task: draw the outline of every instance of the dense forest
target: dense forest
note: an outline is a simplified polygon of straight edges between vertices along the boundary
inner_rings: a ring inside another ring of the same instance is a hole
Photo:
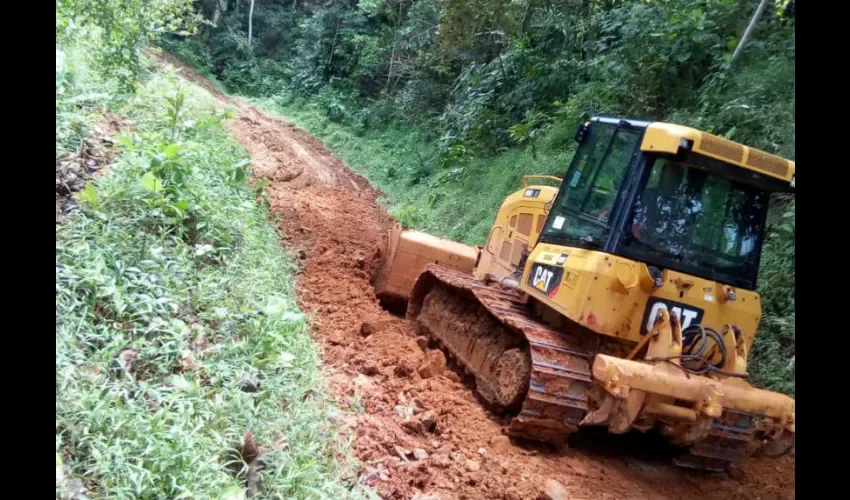
[[[196,12],[206,20],[192,36],[171,36],[167,48],[217,80],[230,92],[250,97],[278,111],[320,137],[388,194],[392,213],[405,224],[472,243],[483,242],[496,209],[524,173],[563,174],[574,145],[571,139],[577,124],[595,113],[686,124],[793,159],[795,154],[795,38],[793,1],[726,0],[473,0],[464,2],[432,0],[293,1],[261,0],[204,0],[194,2]],[[765,314],[751,369],[763,384],[794,394],[794,201],[775,199],[760,274],[760,290],[765,296]],[[754,27],[742,46],[743,33],[754,19]]]
[[[386,330],[409,345],[362,340],[369,306],[382,316],[357,252],[375,246],[363,214],[388,220],[373,191],[347,190],[287,182],[257,177],[269,144],[282,149],[272,171],[279,174],[292,160],[326,161],[357,185],[349,166],[381,190],[385,207],[402,224],[476,245],[484,242],[498,206],[527,173],[563,175],[575,149],[576,126],[593,113],[669,121],[693,126],[793,159],[795,155],[794,1],[764,0],[362,0],[56,0],[56,498],[248,498],[261,491],[275,498],[375,498],[374,450],[398,463],[412,456],[420,466],[388,472],[378,490],[397,498],[427,487],[432,475],[420,475],[424,450],[405,443],[398,410],[371,413],[366,400],[347,391],[352,380],[380,404],[410,396],[464,407],[457,429],[496,425],[476,403],[448,396],[453,391],[397,392],[425,351],[408,332]],[[748,368],[756,385],[795,394],[795,205],[792,197],[775,197],[770,213],[758,284],[765,312]],[[491,472],[497,489],[520,481],[528,494],[575,463],[587,468],[589,461],[566,454],[537,454],[532,471],[524,450],[510,470],[449,457],[446,445],[466,447],[469,456],[509,457],[514,451],[496,449],[498,429],[466,439],[463,432],[441,433],[442,447],[423,433],[419,444],[442,456],[452,479],[444,489],[481,493],[483,472]],[[649,483],[609,475],[605,464],[576,482],[596,495],[604,485],[619,498],[644,498]],[[357,378],[329,381],[324,370],[339,368],[316,349],[323,336],[341,349],[340,323],[348,323],[353,343],[336,353],[349,374],[353,357],[361,357]],[[743,474],[760,493],[794,490],[788,462]],[[317,271],[316,288],[343,275],[364,287],[349,286],[343,315],[326,308],[325,294],[301,293]],[[667,499],[683,495],[729,497],[722,484],[671,477]],[[320,197],[310,214],[328,238],[302,250],[290,237],[305,229],[297,211]],[[339,426],[351,416],[361,416],[381,446],[357,448]],[[356,231],[360,250],[333,232]],[[198,69],[208,81],[167,55],[164,50]],[[318,137],[348,164],[340,162],[309,135]],[[327,273],[325,258],[346,272]],[[389,359],[382,375],[373,358]],[[383,385],[367,385],[391,372]],[[739,479],[728,486],[742,495]]]

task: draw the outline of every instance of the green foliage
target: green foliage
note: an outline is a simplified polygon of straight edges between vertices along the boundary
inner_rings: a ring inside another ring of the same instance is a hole
[[[56,55],[56,158],[79,151],[89,133],[89,126],[93,117],[124,102],[129,95],[119,91],[115,80],[102,78],[90,69],[93,59],[86,47],[76,46],[64,51],[57,45]]]
[[[362,498],[368,494],[354,482],[349,463],[340,462],[345,446],[335,435],[334,405],[326,398],[316,350],[308,335],[308,319],[298,310],[293,289],[294,260],[278,246],[278,235],[267,219],[268,214],[247,182],[247,154],[219,123],[226,115],[204,91],[178,87],[175,78],[156,74],[122,110],[135,122],[132,135],[120,138],[121,154],[109,170],[77,195],[82,207],[56,228],[56,418],[57,498],[68,493],[72,481],[83,483],[89,498],[245,498],[244,480],[235,478],[228,464],[233,464],[232,450],[247,429],[267,452],[259,495],[264,497],[307,498]],[[243,391],[245,380],[260,382],[255,392]]]
[[[483,244],[497,207],[506,194],[516,189],[523,172],[563,175],[574,146],[572,138],[578,124],[592,113],[669,121],[695,127],[794,159],[795,87],[794,13],[781,2],[769,5],[741,56],[731,68],[729,60],[759,0],[575,1],[558,2],[483,0],[456,2],[432,0],[371,0],[367,2],[285,3],[257,0],[254,31],[260,49],[247,52],[229,40],[244,40],[246,33],[245,9],[227,9],[217,27],[205,27],[197,38],[172,38],[171,47],[195,61],[200,61],[232,91],[263,99],[320,136],[349,162],[390,195],[394,215],[406,224],[471,243]],[[780,369],[793,357],[793,307],[786,305],[766,313],[751,365],[754,376],[769,387],[793,392],[793,370]],[[773,224],[762,267],[764,303],[793,294],[793,282],[778,281],[770,274],[785,272],[794,238]],[[781,259],[775,250],[792,242]],[[211,14],[209,1],[200,3]]]
[[[760,383],[794,396],[795,390],[795,200],[779,197],[774,202],[774,208],[769,227],[769,233],[763,249],[760,272],[759,290],[763,298],[762,302],[763,312],[761,331],[754,344],[751,363],[752,371]]]
[[[196,29],[199,19],[194,13],[192,0],[56,0],[56,30],[57,44],[64,45],[84,39],[98,42],[95,58],[99,72],[114,77],[124,90],[129,89],[136,81],[141,70],[139,50],[164,34],[190,35]]]

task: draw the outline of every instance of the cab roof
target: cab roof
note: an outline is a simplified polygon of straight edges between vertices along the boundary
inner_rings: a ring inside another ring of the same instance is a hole
[[[692,128],[663,122],[654,122],[607,117],[592,117],[591,122],[605,123],[625,127],[645,129],[641,147],[641,151],[677,154],[683,148],[764,175],[789,183],[791,188],[795,188],[795,162],[715,135]]]

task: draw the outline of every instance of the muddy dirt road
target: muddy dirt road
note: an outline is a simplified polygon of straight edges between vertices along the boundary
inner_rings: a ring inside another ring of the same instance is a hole
[[[346,411],[340,419],[346,432],[355,433],[354,452],[363,465],[360,480],[375,487],[382,497],[397,499],[535,499],[550,479],[562,484],[568,499],[794,499],[794,458],[751,459],[734,476],[690,472],[672,467],[667,456],[653,452],[653,442],[638,435],[615,440],[602,433],[580,432],[565,449],[558,451],[512,443],[501,431],[501,420],[481,407],[471,388],[455,370],[419,370],[440,355],[430,349],[408,322],[381,309],[369,284],[379,247],[392,220],[376,201],[379,192],[330,153],[321,142],[288,123],[270,117],[254,107],[221,95],[203,78],[166,55],[168,62],[182,68],[180,73],[238,109],[228,127],[252,155],[257,176],[268,177],[272,210],[279,214],[286,241],[300,260],[299,301],[304,310],[314,314],[313,335],[321,347],[324,361],[335,371],[330,383],[335,398]]]

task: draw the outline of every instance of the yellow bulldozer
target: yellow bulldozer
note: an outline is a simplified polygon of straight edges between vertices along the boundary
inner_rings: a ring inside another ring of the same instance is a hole
[[[611,433],[656,429],[684,451],[673,460],[679,466],[720,472],[753,452],[776,457],[794,448],[795,401],[786,395],[755,388],[748,382],[747,361],[761,316],[760,298],[755,289],[770,194],[795,190],[795,162],[723,138],[680,125],[595,116],[576,130],[577,150],[564,178],[530,175],[522,178],[522,187],[502,203],[484,246],[473,247],[396,226],[389,234],[373,284],[382,301],[406,305],[406,312],[462,369],[474,377],[476,390],[494,411],[511,416],[507,431],[513,437],[561,444],[582,425],[606,426]]]

